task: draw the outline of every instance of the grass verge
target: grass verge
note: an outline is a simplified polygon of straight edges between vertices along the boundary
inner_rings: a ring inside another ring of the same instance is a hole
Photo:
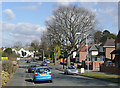
[[[79,73],[80,76],[85,76],[99,79],[113,82],[118,83],[120,82],[120,75],[110,74],[105,73],[93,72],[89,72],[89,76],[87,71],[86,73],[85,71],[85,73]],[[60,68],[57,70],[64,71],[64,69]],[[80,71],[80,69],[77,70]]]
[[[91,77],[105,80],[118,83],[119,81],[120,83],[120,75],[109,74],[105,73],[93,72],[89,72],[89,76],[87,72],[85,73],[79,73],[79,75]]]

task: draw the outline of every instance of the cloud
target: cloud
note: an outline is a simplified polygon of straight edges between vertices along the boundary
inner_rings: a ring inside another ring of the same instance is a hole
[[[3,33],[6,35],[3,35],[3,37],[7,35],[8,36],[13,37],[11,38],[15,41],[20,41],[24,43],[28,42],[32,42],[31,41],[36,39],[40,39],[40,37],[44,30],[45,32],[46,30],[46,28],[41,26],[37,24],[25,23],[19,23],[15,24],[4,22],[0,22],[2,23],[2,27]],[[6,41],[5,39],[4,41]],[[11,41],[10,39],[9,41]]]
[[[16,19],[16,15],[14,13],[11,9],[5,9],[3,12],[5,13],[7,20],[12,20]]]
[[[101,14],[106,15],[104,17],[107,17],[110,21],[111,19],[111,21],[113,25],[114,26],[118,26],[118,9],[117,5],[119,4],[116,3],[100,3],[101,7],[101,8],[98,9],[98,13]],[[103,18],[103,19],[104,19],[105,18]],[[107,20],[107,19],[106,18],[106,20]]]
[[[16,8],[28,10],[36,10],[40,7],[42,3],[38,2],[37,4],[26,6],[22,6],[16,7]]]

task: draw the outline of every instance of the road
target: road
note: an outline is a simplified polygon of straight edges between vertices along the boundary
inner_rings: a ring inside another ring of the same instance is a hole
[[[52,83],[44,82],[35,83],[32,81],[33,73],[27,73],[27,69],[25,68],[18,68],[16,72],[12,78],[7,84],[6,86],[119,86],[117,85],[119,84],[110,82],[97,79],[80,76],[74,75],[64,75],[62,71],[59,71],[54,68],[56,67],[50,67],[50,68],[52,72],[53,77],[53,81]],[[24,66],[28,64],[24,64],[26,63],[24,62],[20,64],[22,65],[20,66]]]

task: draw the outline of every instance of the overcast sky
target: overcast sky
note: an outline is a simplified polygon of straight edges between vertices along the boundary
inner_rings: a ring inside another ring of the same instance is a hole
[[[1,29],[2,31],[2,46],[13,46],[15,42],[20,41],[24,44],[26,43],[30,43],[31,41],[36,39],[40,40],[40,37],[43,31],[46,31],[45,24],[45,20],[50,19],[48,18],[52,16],[52,11],[58,7],[60,5],[74,5],[74,4],[78,6],[83,7],[89,10],[94,12],[96,15],[96,20],[98,21],[100,28],[101,32],[102,31],[106,29],[115,34],[119,33],[118,32],[118,3],[116,2],[79,2],[42,2],[3,2],[2,5],[2,20],[0,17],[0,24],[2,24],[2,29],[0,27],[0,31]]]

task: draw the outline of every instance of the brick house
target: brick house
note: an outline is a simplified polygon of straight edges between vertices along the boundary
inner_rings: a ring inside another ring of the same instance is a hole
[[[115,41],[115,50],[111,52],[111,59],[113,59],[113,55],[115,55],[115,60],[114,58],[115,65],[119,66],[120,68],[120,30]]]
[[[83,46],[78,50],[79,54],[79,62],[85,61],[87,57],[87,47],[85,46]],[[92,45],[88,45],[88,49],[90,46]]]
[[[111,53],[114,49],[115,51],[115,40],[113,40],[107,39],[107,40],[103,46],[105,53],[105,61],[110,60],[111,60],[111,58],[115,58],[115,55],[114,55],[111,57]]]
[[[111,53],[111,60],[114,62],[113,65],[109,66],[107,66],[104,64],[103,63],[100,67],[100,71],[102,72],[106,72],[113,73],[120,74],[120,30],[115,41],[115,50],[111,51],[110,55]],[[112,49],[111,48],[111,50],[112,50]],[[110,52],[110,51],[109,50],[109,52]],[[114,58],[114,56],[115,56],[115,57]]]
[[[84,46],[79,53],[79,62],[85,61],[87,55],[86,46]]]
[[[95,44],[90,47],[89,48],[89,54],[88,52],[89,61],[88,60],[85,62],[87,66],[89,62],[89,67],[91,67],[88,69],[95,70],[99,70],[100,64],[104,63],[103,59],[98,56],[99,52],[100,45],[99,44]]]

